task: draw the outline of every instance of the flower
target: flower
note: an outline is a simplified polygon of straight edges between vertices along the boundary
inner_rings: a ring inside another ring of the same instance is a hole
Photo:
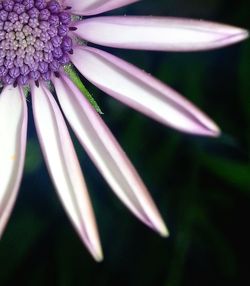
[[[225,25],[186,19],[147,17],[88,17],[130,4],[138,0],[66,0],[62,1],[30,0],[2,0],[0,4],[0,80],[3,86],[0,99],[0,235],[2,234],[13,207],[21,180],[25,154],[27,126],[27,106],[23,88],[29,86],[32,99],[32,105],[37,133],[47,166],[59,196],[76,230],[93,256],[98,261],[102,260],[102,251],[94,215],[85,183],[66,124],[59,108],[46,82],[51,81],[54,86],[60,105],[70,125],[88,154],[118,197],[140,220],[163,236],[169,235],[167,229],[151,197],[136,171],[100,116],[65,72],[64,66],[72,63],[83,76],[103,91],[124,103],[162,123],[184,132],[201,135],[218,136],[220,132],[217,125],[192,104],[182,97],[178,93],[134,66],[102,50],[88,46],[87,42],[109,47],[167,51],[193,51],[214,49],[238,42],[246,38],[248,34],[245,30]],[[83,16],[76,19],[75,15]]]

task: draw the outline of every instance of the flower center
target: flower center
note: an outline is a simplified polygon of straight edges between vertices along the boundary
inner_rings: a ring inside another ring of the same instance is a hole
[[[58,72],[61,66],[69,63],[69,58],[68,53],[72,53],[72,39],[67,35],[70,28],[71,17],[69,13],[63,10],[58,1],[34,0],[0,0],[0,82],[5,85],[26,85],[31,80],[37,81],[41,79],[46,80],[50,80],[52,74]]]

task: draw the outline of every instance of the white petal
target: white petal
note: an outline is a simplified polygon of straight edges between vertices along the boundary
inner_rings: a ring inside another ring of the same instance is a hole
[[[64,120],[60,111],[51,93],[41,82],[39,87],[32,85],[32,104],[36,127],[39,139],[48,168],[60,198],[72,222],[80,236],[83,240],[97,262],[102,260],[102,252],[99,240],[95,219],[86,187],[72,142]]]
[[[123,6],[129,5],[129,4],[140,1],[141,0],[82,0],[84,1],[78,0],[65,0],[64,2],[64,6],[68,6],[73,8],[70,11],[74,14],[87,16],[90,15],[94,15],[98,14],[119,8]]]
[[[207,50],[226,46],[243,40],[248,37],[248,31],[231,26],[203,21],[186,19],[155,17],[124,16],[122,17],[98,17],[86,19],[73,25],[78,28],[74,33],[85,40],[98,44],[111,47],[130,49],[139,49],[165,51],[190,51]]]
[[[164,124],[168,125],[181,131],[195,134],[213,136],[218,136],[219,130],[217,126],[204,114],[197,108],[173,90],[146,73],[132,65],[112,55],[100,50],[88,47],[75,47],[74,53],[71,57],[72,62],[82,74],[85,77],[100,89],[124,103]]]
[[[97,113],[81,93],[66,75],[61,75],[61,79],[55,78],[53,81],[57,92],[58,98],[65,115],[80,141],[91,158],[99,170],[117,195],[137,217],[150,227],[159,232],[161,235],[166,236],[168,233],[164,223],[155,205],[146,188],[132,165],[110,131]]]
[[[2,234],[7,222],[16,199],[22,175],[24,163],[26,145],[27,123],[27,108],[24,95],[21,89],[8,86],[3,89],[3,90],[0,96],[0,238]]]

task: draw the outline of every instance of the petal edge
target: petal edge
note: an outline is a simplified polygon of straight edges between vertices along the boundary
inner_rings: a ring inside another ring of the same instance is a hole
[[[23,171],[25,156],[27,129],[27,107],[24,95],[21,88],[14,88],[10,86],[6,86],[3,90],[0,96],[0,133],[2,136],[0,142],[0,237],[1,237],[8,220],[17,196],[20,183]]]
[[[93,108],[67,76],[62,74],[60,79],[54,78],[53,82],[57,92],[58,99],[66,117],[79,140],[90,157],[103,176],[116,194],[131,211],[142,221],[147,225],[158,232],[163,236],[167,236],[168,232],[166,227],[151,197],[136,171],[112,134],[101,118]]]
[[[183,132],[199,135],[212,136],[218,136],[220,131],[217,125],[201,111],[190,102],[180,95],[175,91],[143,71],[119,58],[101,50],[85,46],[86,47],[75,47],[74,54],[70,56],[73,63],[83,76],[103,91],[120,101],[154,119],[166,125],[168,125]]]
[[[61,113],[50,91],[41,83],[38,88],[33,82],[32,87],[32,104],[35,122],[36,127],[39,139],[47,166],[59,196],[75,228],[96,261],[101,261],[103,257],[96,224],[95,219],[90,200],[77,157],[65,123]]]
[[[122,7],[139,1],[141,0],[86,0],[82,1],[78,0],[65,0],[64,3],[65,6],[69,6],[72,7],[71,13],[78,15],[87,16],[96,15]]]
[[[154,50],[159,51],[176,51],[180,52],[189,51],[199,51],[219,48],[233,44],[244,40],[249,36],[248,31],[237,27],[205,21],[188,19],[164,17],[124,16],[108,16],[104,17],[94,17],[77,22],[75,25],[78,29],[73,33],[85,40],[101,45],[111,47],[129,49]]]

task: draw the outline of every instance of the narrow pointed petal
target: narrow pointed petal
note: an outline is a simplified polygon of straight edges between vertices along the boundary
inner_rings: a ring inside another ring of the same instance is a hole
[[[233,44],[241,41],[248,37],[248,32],[242,29],[226,25],[197,20],[172,18],[154,17],[124,16],[122,17],[97,17],[78,22],[75,26],[78,28],[74,33],[85,40],[101,45],[106,46],[119,48],[164,51],[193,51],[206,50],[218,48]]]
[[[63,110],[65,115],[80,141],[90,157],[116,194],[123,202],[140,220],[163,236],[167,236],[168,234],[166,227],[151,197],[136,171],[112,134],[98,114],[82,94],[66,75],[62,74],[60,79],[56,78],[53,80],[60,104]]]
[[[78,0],[65,0],[64,2],[64,6],[67,6],[72,7],[71,12],[74,14],[86,16],[95,15],[119,8],[139,1],[141,0],[86,0],[82,1]]]
[[[41,82],[39,87],[32,85],[32,104],[36,127],[39,139],[46,162],[48,168],[60,198],[72,222],[80,236],[95,259],[98,261],[102,261],[102,253],[94,215],[90,200],[77,157],[64,120],[60,111],[51,93]]]
[[[0,144],[0,237],[1,237],[8,220],[17,196],[18,190],[21,180],[23,170],[25,155],[27,127],[27,108],[24,95],[21,89],[8,86],[3,89],[3,90],[0,96],[0,137],[1,135]]]
[[[195,134],[211,136],[218,136],[220,131],[213,121],[212,121],[196,107],[173,90],[148,74],[134,66],[112,55],[100,50],[88,47],[76,47],[71,59],[74,64],[81,73],[85,77],[91,82],[103,91],[131,107],[162,123],[184,132]]]

